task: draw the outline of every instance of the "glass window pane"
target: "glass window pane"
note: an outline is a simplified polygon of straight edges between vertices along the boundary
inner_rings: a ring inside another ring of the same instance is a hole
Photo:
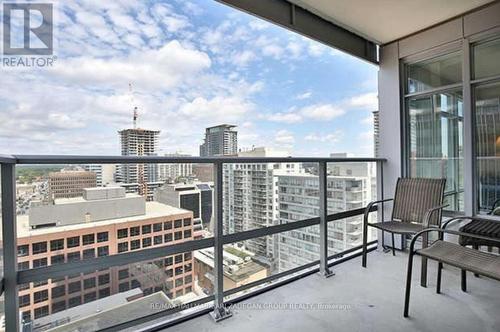
[[[474,62],[474,78],[477,79],[483,78],[491,76],[500,75],[500,38],[495,40],[491,41],[475,46],[473,50]]]
[[[407,65],[406,69],[407,83],[406,92],[411,93],[420,92],[439,87],[462,82],[462,57],[460,52],[453,53],[431,59],[416,63]]]
[[[480,86],[475,89],[476,144],[477,162],[478,189],[479,211],[483,213],[491,213],[496,215],[500,215],[500,209],[494,209],[500,205],[500,202],[495,204],[495,202],[500,199],[500,83],[490,85]]]
[[[446,178],[446,203],[451,206],[447,209],[459,211],[463,209],[463,103],[461,90],[454,91],[407,99],[408,111],[410,154],[409,158],[410,176],[415,177]]]

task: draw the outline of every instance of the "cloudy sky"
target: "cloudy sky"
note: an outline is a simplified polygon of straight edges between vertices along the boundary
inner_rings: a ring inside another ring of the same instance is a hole
[[[0,154],[119,154],[118,130],[132,127],[132,110],[135,103],[139,108],[139,127],[160,130],[160,154],[180,151],[197,155],[205,127],[225,123],[238,125],[240,147],[267,146],[282,149],[296,156],[326,156],[332,152],[346,152],[361,156],[372,156],[372,111],[377,108],[376,88],[377,67],[211,0],[173,1],[55,1],[56,47],[57,60],[53,68],[1,70],[0,109]],[[133,103],[129,89],[130,81],[133,85]]]

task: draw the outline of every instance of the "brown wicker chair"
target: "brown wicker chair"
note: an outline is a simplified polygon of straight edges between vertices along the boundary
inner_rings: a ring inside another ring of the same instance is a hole
[[[398,178],[394,199],[385,199],[373,202],[368,205],[365,210],[363,226],[363,245],[362,266],[366,268],[367,258],[367,242],[368,226],[374,227],[383,231],[391,233],[392,237],[392,252],[395,256],[394,239],[394,234],[409,235],[413,235],[428,227],[440,227],[441,223],[441,212],[444,207],[443,202],[445,185],[446,179],[416,178]],[[374,223],[368,223],[368,216],[373,206],[388,201],[393,201],[392,215],[390,220]],[[423,268],[422,275],[427,272]],[[423,278],[423,286],[425,283],[425,278]]]
[[[407,272],[404,309],[403,313],[404,317],[408,317],[409,313],[409,307],[412,273],[413,259],[415,255],[419,255],[422,259],[430,259],[438,262],[436,293],[441,293],[441,281],[443,264],[445,264],[456,267],[462,270],[462,290],[466,292],[465,281],[465,271],[469,271],[495,280],[500,281],[500,256],[494,254],[465,247],[455,243],[444,240],[444,234],[447,233],[464,237],[470,237],[485,241],[500,242],[500,239],[456,231],[440,228],[428,228],[417,233],[412,240],[410,245]],[[435,232],[439,233],[439,239],[429,246],[425,245],[422,249],[415,249],[415,243],[418,237],[422,236],[422,243],[427,243],[426,236],[429,232]]]

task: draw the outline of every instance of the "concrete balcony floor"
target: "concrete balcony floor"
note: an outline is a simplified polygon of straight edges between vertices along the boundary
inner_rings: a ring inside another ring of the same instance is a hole
[[[335,267],[336,276],[326,279],[318,275],[312,275],[244,301],[243,304],[292,303],[312,303],[348,305],[348,309],[312,310],[274,310],[240,309],[234,310],[234,316],[218,323],[213,322],[209,315],[204,315],[169,328],[164,331],[226,331],[230,332],[259,331],[453,331],[500,331],[500,283],[483,277],[476,278],[468,272],[468,293],[461,292],[459,270],[446,266],[443,271],[442,294],[435,294],[437,262],[429,262],[428,288],[420,288],[420,258],[416,256],[412,286],[412,293],[410,305],[410,319],[403,318],[404,289],[408,255],[399,251],[395,258],[389,253],[374,251],[368,255],[368,269],[361,268],[361,258],[356,258]]]

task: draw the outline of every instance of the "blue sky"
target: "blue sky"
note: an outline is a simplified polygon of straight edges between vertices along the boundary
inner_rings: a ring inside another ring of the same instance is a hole
[[[190,1],[63,1],[55,2],[56,46],[57,61],[53,68],[2,70],[2,88],[0,94],[0,153],[101,154],[119,154],[118,130],[132,126],[133,105],[139,106],[139,127],[161,130],[160,154],[180,151],[197,155],[205,127],[228,122],[238,126],[240,147],[266,146],[288,151],[295,156],[326,156],[332,152],[346,152],[361,156],[372,156],[373,142],[372,113],[377,107],[376,91],[377,67],[241,12],[211,0]],[[134,85],[133,102],[128,89],[129,81]]]

